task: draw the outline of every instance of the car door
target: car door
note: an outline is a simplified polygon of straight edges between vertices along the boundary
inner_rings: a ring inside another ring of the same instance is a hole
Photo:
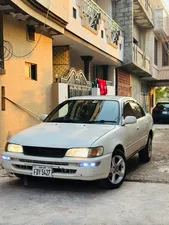
[[[138,127],[137,123],[133,124],[127,124],[124,126],[125,132],[124,142],[125,148],[125,154],[127,158],[134,154],[137,151],[138,147],[138,132],[137,127]],[[124,120],[127,116],[135,116],[129,101],[128,101],[124,103],[123,116]]]
[[[137,131],[138,145],[137,145],[139,150],[140,149],[145,146],[147,141],[148,127],[148,122],[146,118],[146,115],[144,111],[140,105],[136,102],[135,101],[131,101],[130,104],[133,110],[134,115],[137,119]]]

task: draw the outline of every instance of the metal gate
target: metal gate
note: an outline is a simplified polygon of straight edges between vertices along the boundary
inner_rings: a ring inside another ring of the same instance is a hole
[[[71,85],[73,84],[69,85],[68,86],[68,97],[71,98],[69,97],[82,96],[86,96],[91,95],[91,92],[89,88],[87,87],[89,86],[75,85]]]
[[[88,84],[88,82],[84,74],[81,70],[77,72],[74,68],[72,68],[69,73],[67,77],[61,79],[61,82],[69,84],[68,85],[68,97],[82,96],[86,96],[91,95],[91,88]]]

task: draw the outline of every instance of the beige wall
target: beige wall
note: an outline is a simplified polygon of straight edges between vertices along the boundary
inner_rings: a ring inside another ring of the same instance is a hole
[[[25,0],[11,0],[11,2],[12,2],[29,15],[34,18],[52,28],[60,32],[60,33],[64,33],[64,28],[54,21],[52,21],[48,19],[47,18],[47,14],[45,15],[43,15],[37,11],[33,10],[35,9],[29,6],[31,5],[29,5],[24,2],[28,2]],[[51,11],[51,8],[53,4],[50,4],[50,7],[48,6]],[[45,1],[49,2],[47,0]],[[65,0],[63,0],[64,3]],[[58,0],[57,1],[58,3]],[[60,1],[61,3],[61,0]]]
[[[102,10],[103,10],[108,14],[111,19],[113,14],[112,9],[112,1],[110,0],[102,1],[104,0],[94,0],[99,6]]]
[[[49,0],[51,1],[43,0],[35,0],[38,2],[47,8],[47,9],[50,8],[50,12],[51,11],[64,20],[68,22],[69,14],[69,0]]]
[[[141,42],[140,37],[140,33],[141,35],[140,29],[136,23],[134,21],[133,26],[133,36],[138,42],[139,47],[141,47],[141,45],[140,40]]]
[[[138,41],[138,45],[140,49],[144,52],[146,52],[146,48],[145,48],[147,41],[147,32],[150,30],[147,30],[140,28],[134,21],[133,26],[133,37]]]
[[[39,116],[42,113],[48,113],[51,109],[51,96],[52,74],[52,39],[42,36],[39,43],[33,53],[28,56],[24,58],[19,58],[13,57],[8,61],[5,62],[6,75],[0,75],[0,87],[5,85],[6,93],[6,97],[18,104],[24,107]],[[39,123],[39,121],[28,114],[14,105],[7,101],[6,102],[6,111],[0,111],[0,149],[3,148],[8,136],[12,133],[12,135],[28,127]],[[13,47],[14,54],[20,56],[29,52],[33,48],[39,37],[38,33],[36,36],[36,41],[33,43],[26,40],[26,26],[25,22],[18,21],[13,18],[9,16],[5,16],[4,21],[4,39],[10,42]],[[37,64],[37,81],[29,80],[25,78],[25,62],[29,62]],[[0,105],[1,103],[1,97],[0,99]]]

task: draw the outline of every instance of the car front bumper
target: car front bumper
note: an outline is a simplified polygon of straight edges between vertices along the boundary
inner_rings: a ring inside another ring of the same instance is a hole
[[[84,180],[89,181],[102,179],[107,177],[109,173],[112,154],[108,154],[100,157],[94,158],[82,159],[66,157],[62,158],[55,158],[41,157],[27,156],[23,154],[16,153],[4,152],[2,155],[2,165],[5,170],[10,173],[25,175],[33,176],[33,167],[36,166],[44,166],[52,168],[52,178],[66,179],[79,180]],[[86,166],[88,164],[86,163],[91,164],[92,162],[92,166]]]

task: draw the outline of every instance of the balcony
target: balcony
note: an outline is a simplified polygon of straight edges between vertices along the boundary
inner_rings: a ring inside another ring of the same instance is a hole
[[[161,39],[165,39],[166,36],[169,37],[169,28],[168,26],[169,22],[169,18],[168,14],[164,9],[160,8],[161,9],[155,9],[154,12],[154,30],[157,36]]]
[[[150,73],[150,60],[149,58],[137,45],[133,44],[133,60],[134,64],[143,70],[148,73]]]
[[[79,37],[98,49],[112,57],[113,57],[121,61],[123,61],[124,41],[123,32],[120,26],[103,11],[93,0],[74,0],[70,1],[70,10],[74,9],[74,15],[69,17],[69,23],[67,26],[67,30]]]
[[[144,77],[150,77],[151,75],[151,69],[150,60],[148,56],[135,44],[133,42],[132,49],[132,62],[124,66],[126,70],[130,73],[131,73]]]
[[[150,5],[149,0],[134,0],[134,19],[138,26],[142,27],[143,28],[152,28],[154,26],[153,23],[153,14],[152,9]]]

